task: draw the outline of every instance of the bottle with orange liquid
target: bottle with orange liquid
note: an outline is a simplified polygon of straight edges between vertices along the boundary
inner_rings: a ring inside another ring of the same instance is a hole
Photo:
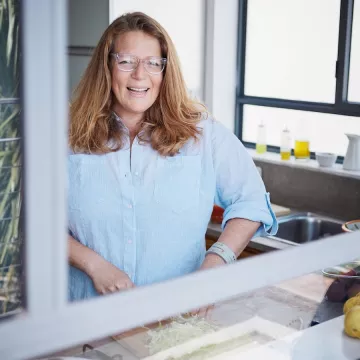
[[[303,128],[305,127],[302,127],[298,129],[298,133],[296,134],[295,141],[294,153],[296,161],[297,160],[301,160],[306,161],[310,159],[310,142],[307,134],[306,133],[306,129]]]

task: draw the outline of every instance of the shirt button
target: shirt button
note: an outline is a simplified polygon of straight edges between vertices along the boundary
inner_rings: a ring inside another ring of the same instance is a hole
[[[128,208],[131,209],[133,208],[132,204],[128,204]]]
[[[135,172],[135,176],[138,176],[140,174],[137,172]]]
[[[132,240],[130,239],[126,242],[128,242],[128,244],[132,244]]]

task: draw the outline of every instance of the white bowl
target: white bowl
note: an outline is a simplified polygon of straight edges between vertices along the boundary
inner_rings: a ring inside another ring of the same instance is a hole
[[[332,153],[327,153],[317,152],[316,154],[316,158],[319,164],[319,166],[324,167],[332,167],[336,161],[337,157],[337,155]]]

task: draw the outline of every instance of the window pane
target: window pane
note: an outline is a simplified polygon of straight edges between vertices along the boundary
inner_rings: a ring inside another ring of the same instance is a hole
[[[76,88],[90,60],[90,56],[83,56],[69,55],[68,60],[69,67],[68,70],[68,84],[69,88],[68,92],[70,97],[71,97],[73,92]]]
[[[245,95],[333,103],[335,98],[335,68],[337,53],[340,1],[336,0],[275,0],[271,1],[263,0],[253,0],[248,2],[247,36],[246,43],[246,62]]]
[[[0,317],[21,308],[21,285],[20,281],[21,267],[20,253],[22,240],[20,228],[20,220],[21,198],[20,194],[21,178],[21,173],[20,122],[20,108],[19,104],[10,103],[9,98],[17,98],[19,91],[19,81],[20,77],[19,66],[20,53],[19,40],[19,0],[5,0],[0,7],[0,55],[0,109]]]
[[[214,304],[205,317],[178,316],[149,324],[121,333],[112,336],[83,343],[47,356],[77,356],[85,358],[106,358],[135,360],[152,358],[161,359],[247,359],[310,359],[316,353],[316,358],[331,359],[342,359],[344,348],[349,358],[356,358],[358,349],[351,337],[342,334],[345,328],[344,319],[339,317],[343,315],[343,309],[346,299],[353,297],[359,293],[359,284],[353,279],[340,280],[332,277],[336,274],[344,274],[360,264],[350,261],[340,266],[325,268],[245,293],[236,296]],[[319,346],[326,331],[328,341],[327,346]],[[350,309],[350,301],[346,304]],[[352,330],[346,327],[346,331]]]
[[[310,141],[310,151],[332,152],[341,155],[345,155],[348,144],[348,140],[344,133],[351,133],[360,134],[360,118],[330,114],[319,113],[267,107],[244,105],[244,120],[243,137],[244,141],[252,142],[256,142],[257,130],[258,124],[262,121],[266,124],[267,132],[267,145],[280,146],[281,131],[286,123],[292,132],[292,137],[306,135]]]
[[[14,98],[18,97],[19,67],[20,58],[19,37],[19,0],[4,0],[0,7],[0,98]]]
[[[355,0],[354,7],[352,37],[350,65],[349,89],[348,94],[348,100],[352,102],[360,102],[360,2]]]
[[[13,104],[4,104],[0,106],[0,316],[4,314],[16,310],[20,305],[20,263],[21,236],[20,227],[20,208],[21,200],[20,193],[21,175],[20,152],[20,141],[15,139],[19,137],[19,113],[20,109],[19,105]]]

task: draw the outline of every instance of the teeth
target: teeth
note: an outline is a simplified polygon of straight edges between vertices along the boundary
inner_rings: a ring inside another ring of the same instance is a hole
[[[146,91],[149,89],[147,88],[134,88],[130,87],[127,89],[133,90],[131,91],[136,91],[141,92]]]

